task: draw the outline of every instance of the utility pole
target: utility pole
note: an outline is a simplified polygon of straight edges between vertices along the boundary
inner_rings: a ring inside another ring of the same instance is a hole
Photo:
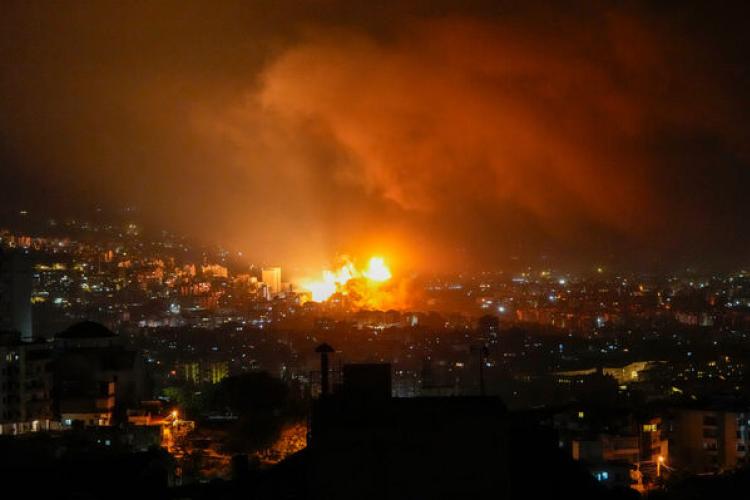
[[[489,355],[489,351],[486,345],[483,344],[479,347],[472,347],[472,351],[477,351],[479,355],[479,373],[480,395],[484,397],[486,394],[485,383],[484,370],[484,366],[486,362],[486,359]]]

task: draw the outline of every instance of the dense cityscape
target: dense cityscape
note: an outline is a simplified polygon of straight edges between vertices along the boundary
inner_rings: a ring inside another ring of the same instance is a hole
[[[750,95],[746,2],[548,1],[481,0],[325,1],[262,0],[30,1],[0,1],[0,483],[8,494],[26,498],[211,500],[215,499],[362,500],[462,499],[701,500],[746,497],[750,486]]]
[[[148,239],[134,222],[102,224],[72,219],[47,222],[47,234],[2,230],[3,329],[1,434],[14,436],[85,431],[99,444],[144,452],[156,444],[169,453],[169,483],[176,487],[213,478],[232,478],[232,457],[244,453],[260,468],[270,467],[305,447],[307,430],[305,407],[322,392],[318,347],[323,342],[334,346],[331,376],[337,385],[351,363],[388,365],[393,398],[499,396],[511,412],[531,412],[558,435],[558,445],[608,487],[630,487],[642,492],[660,489],[671,474],[729,471],[747,463],[750,440],[750,348],[750,276],[744,271],[708,275],[689,269],[667,275],[622,274],[598,266],[585,275],[544,268],[434,276],[409,276],[411,295],[420,299],[409,309],[373,310],[360,307],[344,287],[320,303],[311,299],[310,291],[286,280],[283,268],[248,264],[221,248],[203,249],[166,232]],[[252,415],[232,391],[280,391],[270,401],[283,407],[282,414]],[[268,419],[247,435],[240,426],[259,419]],[[80,360],[90,371],[82,378]]]

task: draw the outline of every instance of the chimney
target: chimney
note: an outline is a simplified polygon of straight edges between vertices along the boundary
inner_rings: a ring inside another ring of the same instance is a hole
[[[323,343],[316,348],[315,352],[320,353],[321,357],[321,397],[326,397],[329,393],[329,363],[328,354],[336,351],[327,343]]]

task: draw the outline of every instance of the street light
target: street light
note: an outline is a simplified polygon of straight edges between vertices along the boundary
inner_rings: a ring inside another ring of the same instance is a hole
[[[657,461],[657,477],[660,477],[661,475],[661,467],[664,463],[665,459],[664,456],[660,455],[659,454]]]

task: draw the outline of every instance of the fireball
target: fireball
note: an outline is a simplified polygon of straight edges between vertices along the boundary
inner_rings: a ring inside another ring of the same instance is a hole
[[[377,282],[383,282],[389,280],[392,276],[392,275],[389,269],[386,265],[383,258],[379,257],[372,257],[368,264],[368,268],[362,274],[368,279]]]
[[[368,262],[367,268],[361,270],[357,269],[353,263],[347,260],[340,268],[334,271],[324,269],[321,279],[310,279],[302,280],[300,284],[302,289],[309,291],[314,302],[324,302],[337,292],[347,293],[357,281],[364,281],[367,289],[374,290],[381,284],[391,280],[392,274],[382,257],[374,256]]]
[[[302,287],[311,293],[312,301],[317,302],[321,302],[326,300],[336,292],[337,284],[331,279],[332,273],[325,271],[323,279],[318,281],[303,281]]]

